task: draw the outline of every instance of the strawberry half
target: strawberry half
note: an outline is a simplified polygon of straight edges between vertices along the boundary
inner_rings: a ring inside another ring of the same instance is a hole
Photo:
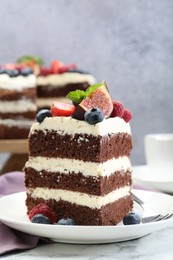
[[[32,219],[34,216],[34,215],[38,214],[42,214],[48,218],[52,224],[56,222],[57,218],[55,214],[52,210],[52,209],[47,206],[46,204],[42,203],[40,204],[39,204],[32,209],[29,213],[29,219],[32,220]]]
[[[51,108],[51,112],[52,116],[71,116],[73,113],[75,109],[75,106],[71,104],[59,102],[54,102]]]
[[[51,71],[54,75],[55,74],[59,73],[59,68],[63,66],[63,65],[60,61],[56,60],[52,62],[51,67]]]

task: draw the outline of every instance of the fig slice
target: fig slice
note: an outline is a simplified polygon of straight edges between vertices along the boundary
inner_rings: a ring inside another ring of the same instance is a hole
[[[105,80],[103,81],[101,86],[99,87],[91,93],[88,97],[84,98],[81,102],[76,108],[73,114],[73,117],[78,118],[76,119],[83,120],[84,118],[84,114],[88,109],[95,108],[99,108],[103,111],[105,119],[106,117],[107,119],[110,115],[113,109],[113,103],[108,91]]]

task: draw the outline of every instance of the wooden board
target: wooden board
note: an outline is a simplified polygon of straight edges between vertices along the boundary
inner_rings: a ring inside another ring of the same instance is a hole
[[[0,140],[0,151],[1,153],[5,153],[8,152],[6,153],[20,154],[24,154],[28,153],[28,139],[14,139],[16,140],[12,139],[13,140],[8,139],[10,140]]]

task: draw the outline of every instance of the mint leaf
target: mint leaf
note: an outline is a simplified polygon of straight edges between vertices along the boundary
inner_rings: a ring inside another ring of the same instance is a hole
[[[90,94],[98,88],[104,84],[102,83],[98,83],[100,84],[95,84],[87,88],[86,92],[86,96],[90,96]]]
[[[70,99],[74,102],[79,104],[79,102],[80,104],[82,100],[91,95],[91,93],[101,86],[104,85],[104,82],[101,83],[92,85],[93,86],[88,87],[86,91],[81,90],[77,90],[69,92],[66,97]]]
[[[82,90],[75,90],[77,91],[72,91],[67,94],[67,98],[68,98],[74,102],[76,103],[80,103],[85,97],[86,99],[86,92]]]
[[[19,58],[18,57],[17,63],[23,63],[24,61],[24,63],[29,61],[33,61],[37,64],[41,66],[41,65],[45,64],[44,63],[43,59],[39,57],[26,55],[27,56],[23,56]]]

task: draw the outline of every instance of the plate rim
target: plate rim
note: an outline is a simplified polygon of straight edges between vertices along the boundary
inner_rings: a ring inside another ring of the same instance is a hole
[[[141,178],[141,175],[139,178],[136,173],[135,175],[134,173],[134,169],[147,168],[145,169],[150,170],[148,166],[146,165],[135,165],[134,167],[133,165],[132,179],[144,182],[150,183],[165,184],[173,184],[173,180],[165,180],[153,179],[149,179]]]

